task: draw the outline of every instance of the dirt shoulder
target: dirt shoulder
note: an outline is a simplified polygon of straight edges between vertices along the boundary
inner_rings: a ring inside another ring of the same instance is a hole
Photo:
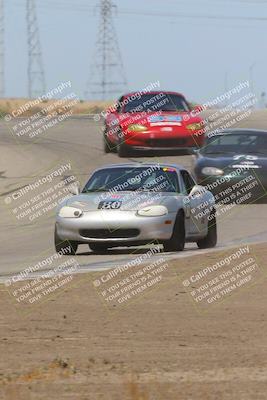
[[[197,278],[204,267],[217,265],[215,275],[207,275],[201,283],[214,288],[218,283],[218,275],[227,272],[229,265],[218,267],[219,262],[240,249],[210,253],[206,255],[181,259],[168,263],[167,268],[163,268],[160,281],[148,290],[141,291],[132,301],[108,305],[94,286],[104,273],[76,275],[68,288],[57,296],[50,296],[44,303],[36,305],[28,312],[19,304],[15,305],[4,286],[0,286],[1,323],[0,344],[0,398],[16,400],[61,399],[106,399],[138,400],[217,399],[266,399],[267,377],[266,305],[267,299],[266,264],[267,252],[266,244],[249,247],[260,270],[256,276],[250,270],[251,280],[247,273],[240,277],[243,283],[223,297],[205,305],[201,299],[198,303],[190,293],[200,288]],[[240,260],[234,260],[236,271],[240,265]],[[195,282],[187,288],[191,276]],[[212,285],[211,278],[217,280]]]

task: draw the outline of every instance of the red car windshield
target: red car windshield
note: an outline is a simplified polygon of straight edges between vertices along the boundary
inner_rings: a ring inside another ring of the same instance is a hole
[[[162,93],[156,93],[144,94],[137,97],[137,95],[124,98],[124,101],[128,100],[128,103],[123,107],[122,112],[127,113],[152,112],[163,111],[168,112],[189,112],[190,108],[188,104],[185,99],[181,96],[177,94],[172,94],[166,93],[160,92]]]

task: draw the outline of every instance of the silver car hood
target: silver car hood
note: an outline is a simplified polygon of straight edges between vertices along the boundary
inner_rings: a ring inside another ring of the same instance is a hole
[[[120,210],[125,211],[133,211],[138,210],[146,206],[155,205],[167,205],[172,202],[179,197],[182,199],[182,196],[180,196],[175,193],[168,193],[138,192],[121,192],[113,194],[106,192],[101,193],[92,193],[76,195],[66,200],[65,204],[60,205],[66,205],[78,208],[84,212],[95,211],[99,209],[99,204],[104,201],[116,201],[121,202]]]

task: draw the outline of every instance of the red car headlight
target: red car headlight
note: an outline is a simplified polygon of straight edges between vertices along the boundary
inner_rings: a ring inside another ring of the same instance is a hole
[[[139,124],[132,124],[128,126],[127,130],[131,132],[142,132],[147,130],[147,127],[143,125]]]
[[[193,123],[186,126],[187,129],[193,131],[195,131],[200,130],[204,128],[203,123],[199,122],[201,123]]]

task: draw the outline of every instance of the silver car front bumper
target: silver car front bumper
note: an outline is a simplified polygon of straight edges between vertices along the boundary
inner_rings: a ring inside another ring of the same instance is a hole
[[[60,239],[75,241],[82,243],[121,243],[160,240],[168,240],[172,236],[173,228],[176,217],[176,213],[170,213],[164,216],[150,217],[144,217],[136,215],[136,211],[106,210],[101,211],[96,211],[86,212],[79,218],[62,218],[58,216],[56,222],[57,234]]]

